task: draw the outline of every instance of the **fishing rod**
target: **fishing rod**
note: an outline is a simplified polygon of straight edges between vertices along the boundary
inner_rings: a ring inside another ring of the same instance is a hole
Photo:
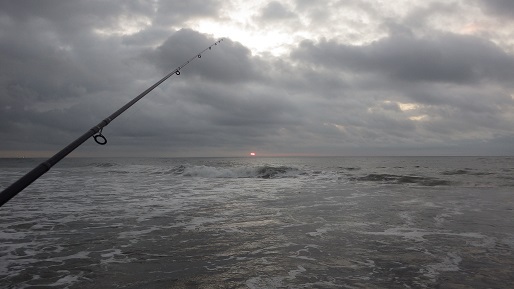
[[[196,59],[201,58],[203,53],[222,42],[225,39],[220,39],[191,58],[174,70],[170,72],[165,76],[115,112],[95,126],[50,158],[37,166],[18,180],[5,189],[0,194],[0,207],[2,206],[37,179],[48,171],[56,164],[92,136],[99,145],[104,145],[107,143],[107,139],[102,134],[103,128],[154,89],[173,75],[180,75],[180,70]]]

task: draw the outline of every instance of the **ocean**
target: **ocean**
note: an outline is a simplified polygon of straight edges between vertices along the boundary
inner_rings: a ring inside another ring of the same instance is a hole
[[[305,157],[271,158],[250,157],[246,158],[67,158],[0,209],[0,288],[362,288],[514,288],[514,158],[502,157]],[[0,159],[0,188],[4,188],[42,161],[35,159]]]

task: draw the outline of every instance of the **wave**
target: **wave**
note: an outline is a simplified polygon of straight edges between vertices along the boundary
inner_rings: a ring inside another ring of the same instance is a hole
[[[361,168],[359,167],[337,167],[340,169],[348,171],[352,171],[361,170]]]
[[[99,168],[107,168],[120,166],[116,163],[108,162],[96,162],[88,165],[89,166],[91,166]]]
[[[293,178],[302,174],[302,172],[296,168],[285,166],[268,166],[270,165],[251,167],[216,167],[201,165],[181,165],[171,169],[170,173],[187,177],[221,178],[261,178],[265,179],[280,178]]]
[[[466,168],[464,169],[460,169],[443,171],[441,174],[444,175],[450,175],[448,176],[455,175],[473,175],[478,176],[487,175],[491,175],[494,173],[488,172],[478,172],[474,171],[471,169]]]
[[[445,175],[463,175],[470,174],[470,170],[468,169],[457,169],[455,170],[450,170],[444,171],[440,174]]]
[[[451,185],[451,181],[429,177],[425,177],[410,175],[404,175],[382,174],[369,174],[362,177],[351,178],[356,181],[379,182],[393,184],[415,184],[425,186],[444,186]]]

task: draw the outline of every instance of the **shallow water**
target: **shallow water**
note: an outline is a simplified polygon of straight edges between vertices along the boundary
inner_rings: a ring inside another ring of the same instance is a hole
[[[67,159],[0,209],[0,285],[7,288],[250,288],[507,288],[514,284],[514,224],[514,159],[507,158],[245,158],[145,159]],[[0,160],[0,183],[3,188],[37,164],[41,160]]]

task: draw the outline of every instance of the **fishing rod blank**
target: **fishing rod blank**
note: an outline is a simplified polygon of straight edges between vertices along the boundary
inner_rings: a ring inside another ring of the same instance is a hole
[[[180,70],[186,66],[197,58],[201,58],[204,52],[219,44],[224,39],[221,39],[205,49],[198,53],[179,67],[172,71],[115,112],[95,126],[50,158],[37,166],[18,180],[5,189],[0,194],[0,207],[6,203],[33,182],[45,173],[52,167],[92,136],[97,143],[104,146],[107,142],[107,140],[102,134],[102,129],[106,126],[113,120],[154,89],[173,75],[180,75]]]

